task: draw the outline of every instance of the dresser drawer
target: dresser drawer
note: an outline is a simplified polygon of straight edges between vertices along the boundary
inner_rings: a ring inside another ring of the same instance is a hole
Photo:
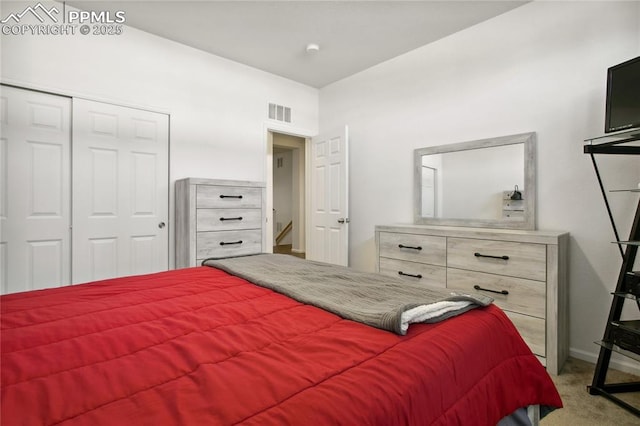
[[[380,257],[424,263],[439,266],[446,266],[446,237],[431,236],[427,236],[415,234],[410,234],[379,232],[379,252]]]
[[[479,293],[494,298],[496,305],[505,310],[524,314],[544,319],[546,315],[546,286],[544,282],[506,276],[449,268],[447,268],[447,288],[472,294]],[[485,290],[507,291],[507,295],[492,292]],[[485,291],[473,288],[477,285]]]
[[[197,223],[197,228],[199,232],[228,230],[251,229],[261,228],[262,211],[259,209],[197,209],[196,217]]]
[[[446,283],[446,268],[442,266],[434,266],[426,264],[395,259],[383,258],[379,258],[379,268],[380,272],[386,275],[397,277],[413,282],[422,283],[433,286],[445,287]]]
[[[458,238],[448,238],[447,245],[447,265],[454,268],[484,272],[542,281],[546,281],[546,246],[542,244],[525,243],[501,241]]]
[[[198,208],[256,208],[260,209],[262,206],[262,189],[253,187],[213,186],[215,185],[197,185],[196,192],[196,204]]]
[[[534,354],[542,357],[546,357],[546,336],[545,329],[546,323],[544,319],[537,318],[504,310],[509,318],[514,324],[522,337]]]
[[[261,229],[254,229],[252,230],[224,231],[214,232],[198,232],[196,235],[196,259],[204,259],[210,257],[225,257],[260,253],[262,246],[262,236]]]

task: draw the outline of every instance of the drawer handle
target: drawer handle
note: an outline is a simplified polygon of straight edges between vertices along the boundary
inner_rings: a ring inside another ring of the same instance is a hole
[[[398,273],[399,275],[411,277],[421,279],[422,277],[422,275],[420,274],[411,274],[405,273],[401,271],[398,271]]]
[[[221,199],[228,198],[242,199],[244,197],[241,195],[221,195],[219,196]]]
[[[237,241],[231,242],[220,242],[221,247],[222,246],[229,245],[236,245],[241,244],[244,242],[241,240]]]
[[[413,246],[406,246],[402,244],[399,244],[398,247],[402,249],[404,248],[407,249],[418,250],[418,251],[422,250],[422,247],[420,246],[415,247]]]
[[[509,260],[509,256],[504,255],[502,256],[485,255],[477,252],[475,252],[474,255],[476,257],[492,258],[497,259],[505,260]]]
[[[230,218],[222,217],[221,216],[220,221],[230,221],[234,220],[241,221],[243,220],[243,217],[232,217]]]
[[[478,285],[474,285],[474,289],[477,290],[486,291],[499,294],[507,295],[510,293],[506,290],[500,290],[500,291],[482,288],[482,287]]]

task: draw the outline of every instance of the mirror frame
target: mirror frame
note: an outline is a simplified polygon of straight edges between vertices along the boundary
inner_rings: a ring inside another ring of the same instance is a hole
[[[536,230],[536,182],[537,178],[535,165],[536,159],[535,132],[519,134],[486,139],[415,149],[414,153],[414,224],[454,226]],[[421,186],[422,156],[427,155],[495,147],[522,143],[524,146],[524,190],[526,194],[524,198],[524,215],[523,220],[503,219],[477,219],[429,218],[421,216],[422,195]]]

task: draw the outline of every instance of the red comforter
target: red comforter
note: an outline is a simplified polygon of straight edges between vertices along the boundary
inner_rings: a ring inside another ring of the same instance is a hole
[[[346,320],[207,266],[68,287],[9,295],[1,297],[1,420],[3,425],[134,425],[226,425],[240,423],[254,425],[492,425],[518,408],[532,404],[562,406],[552,381],[502,311],[491,305],[436,324],[412,325],[405,337]]]

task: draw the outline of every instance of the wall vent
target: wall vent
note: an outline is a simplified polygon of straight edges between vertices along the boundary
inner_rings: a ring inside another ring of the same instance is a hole
[[[288,123],[291,123],[291,108],[279,105],[273,103],[269,103],[268,111],[268,115],[269,119],[271,119]]]

